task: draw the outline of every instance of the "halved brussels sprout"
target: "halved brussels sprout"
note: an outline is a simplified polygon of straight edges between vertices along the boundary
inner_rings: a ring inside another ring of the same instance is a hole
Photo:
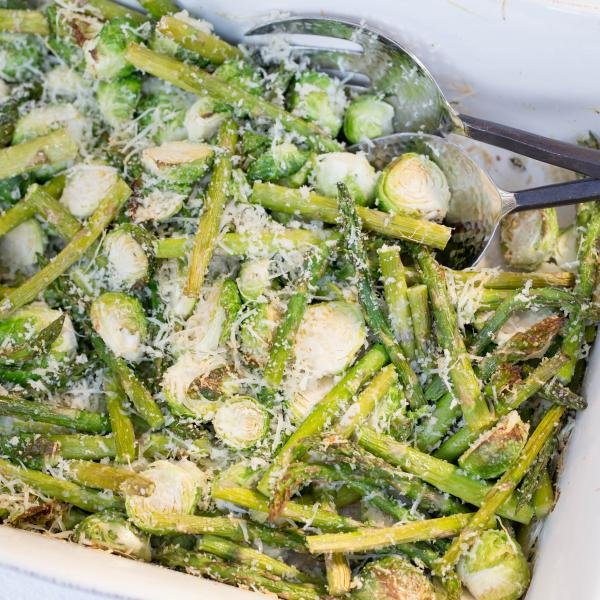
[[[107,260],[111,286],[115,289],[129,288],[146,279],[149,271],[149,262],[147,253],[151,249],[144,242],[144,232],[138,232],[135,226],[127,225],[121,225],[109,232],[106,236],[103,243],[103,253]]]
[[[187,136],[184,120],[187,112],[192,103],[191,99],[179,89],[163,84],[157,87],[152,80],[152,84],[148,90],[148,81],[144,85],[144,94],[138,106],[140,131],[157,144],[162,144],[166,142],[185,140]]]
[[[0,321],[0,347],[7,349],[25,344],[33,339],[47,327],[61,317],[63,313],[59,310],[52,309],[42,302],[34,302],[16,311],[16,312],[8,318]],[[74,356],[77,349],[77,341],[72,322],[69,315],[65,313],[61,332],[55,341],[51,344],[48,355],[58,360]]]
[[[299,75],[294,85],[290,100],[290,107],[293,113],[297,115],[315,122],[333,137],[337,136],[342,124],[343,116],[347,101],[344,90],[340,82],[323,73],[312,71],[305,71]]]
[[[524,594],[527,589],[530,579],[530,571],[529,566],[520,546],[505,530],[487,530],[480,533],[478,539],[471,548],[458,563],[457,571],[463,583],[476,600],[517,600]]]
[[[137,32],[134,25],[129,19],[122,17],[115,17],[104,24],[98,35],[84,43],[83,47],[87,70],[94,77],[98,79],[109,80],[128,75],[133,72],[134,68],[125,58],[125,50],[130,43],[141,41],[141,37]]]
[[[276,329],[282,317],[281,310],[273,303],[269,302],[251,306],[247,310],[247,316],[242,320],[239,332],[240,350],[246,361],[250,364],[255,366],[262,367],[266,365]]]
[[[38,77],[43,70],[43,65],[45,50],[38,36],[30,34],[23,34],[4,32],[0,32],[0,78],[12,83],[17,82],[27,81]]]
[[[254,181],[258,180],[272,182],[291,176],[301,169],[309,157],[309,152],[299,149],[295,144],[288,142],[284,142],[279,144],[274,145],[267,151],[251,162],[247,170],[247,176],[250,181]]]
[[[517,459],[527,440],[529,425],[522,421],[517,411],[512,411],[507,415],[503,416],[494,427],[482,434],[458,459],[458,464],[466,471],[480,478],[487,479],[499,477]]]
[[[254,398],[246,396],[237,396],[225,400],[218,408],[212,422],[217,437],[228,446],[240,450],[249,448],[254,446],[267,435],[270,420],[268,412]]]
[[[6,82],[4,80],[0,79],[0,101],[3,101],[9,98],[11,94],[11,89],[10,85]]]
[[[497,345],[501,346],[508,342],[514,335],[525,332],[533,326],[550,317],[554,314],[551,310],[547,309],[531,310],[519,311],[512,314],[509,318],[496,333],[494,341]]]
[[[141,532],[122,515],[114,512],[103,512],[89,515],[78,524],[73,535],[73,540],[80,544],[109,551],[116,554],[149,562],[152,556],[151,546],[148,536]]]
[[[427,156],[415,153],[408,152],[395,159],[384,169],[379,180],[377,192],[378,199],[383,209],[389,212],[422,217],[431,220],[442,221],[448,210],[451,195],[445,175],[439,167]]]
[[[58,65],[46,73],[44,79],[44,90],[46,95],[53,101],[60,99],[75,100],[85,91],[85,82],[81,75],[75,70],[65,65]]]
[[[576,225],[571,225],[560,232],[555,248],[553,257],[556,263],[561,269],[572,272],[576,272],[578,267],[578,233]]]
[[[217,67],[214,72],[214,76],[219,79],[237,86],[252,94],[259,95],[262,93],[262,82],[260,74],[251,64],[244,60],[233,59],[225,62]]]
[[[355,202],[361,205],[369,204],[375,195],[378,178],[378,174],[363,154],[356,154],[345,152],[334,152],[321,155],[317,157],[314,172],[315,186],[318,191],[326,196],[337,197],[338,192],[337,183],[345,183]]]
[[[144,346],[147,336],[147,321],[142,305],[136,298],[120,292],[106,292],[94,300],[90,309],[90,316],[95,330],[107,346],[117,357],[121,357],[129,361],[138,362],[144,354]]]
[[[164,304],[167,316],[184,319],[190,316],[196,304],[196,299],[185,295],[183,291],[187,278],[187,270],[182,262],[175,259],[171,259],[163,261],[158,271],[156,278],[158,286],[158,294]]]
[[[148,222],[152,222],[159,223],[168,219],[176,214],[180,211],[187,196],[172,190],[152,189],[148,194],[139,199],[139,204],[131,211],[133,221],[137,223]]]
[[[189,140],[195,142],[208,140],[214,136],[218,131],[220,126],[227,117],[227,112],[217,112],[218,103],[208,96],[204,96],[199,98],[186,112],[184,120],[184,125]]]
[[[128,492],[125,495],[125,505],[128,517],[132,520],[135,525],[146,531],[152,531],[153,515],[158,514],[192,514],[200,503],[205,504],[209,491],[209,478],[207,473],[201,470],[193,463],[184,459],[176,462],[161,460],[154,462],[140,474],[154,483],[154,491],[148,495],[139,495]]]
[[[60,201],[69,211],[73,215],[78,218],[87,218],[94,212],[100,203],[117,181],[117,171],[112,167],[101,165],[80,163],[71,168],[67,174],[65,186],[61,196]]]
[[[89,138],[91,131],[91,123],[89,119],[83,116],[73,104],[62,103],[41,106],[34,108],[19,119],[16,124],[13,136],[13,144],[18,144],[33,138],[42,136],[60,128],[66,128],[81,145]]]
[[[432,583],[423,571],[400,556],[390,556],[375,560],[367,564],[359,574],[357,585],[351,596],[354,600],[437,600],[438,597]]]
[[[30,274],[35,269],[39,257],[43,256],[46,248],[47,238],[39,222],[34,219],[29,219],[16,227],[1,237],[0,238],[0,262],[5,269],[12,275],[18,272],[26,274]]]
[[[106,123],[113,128],[118,128],[126,124],[131,122],[141,95],[141,78],[135,74],[108,81],[102,81],[98,83],[97,94],[98,107],[103,118]]]
[[[268,258],[257,258],[259,259],[248,260],[243,263],[236,281],[240,294],[245,301],[255,301],[262,297],[267,290],[271,288],[270,261]]]
[[[162,381],[162,389],[169,408],[172,413],[179,416],[191,417],[199,421],[211,421],[220,404],[215,398],[219,397],[221,392],[227,389],[228,384],[225,360],[219,356],[208,356],[203,358],[187,352],[181,356],[165,371]],[[233,392],[235,387],[232,383],[231,388]]]
[[[512,213],[505,217],[501,223],[501,246],[505,261],[511,267],[527,270],[533,270],[551,257],[557,245],[559,230],[557,215],[555,208]]]
[[[394,109],[391,105],[375,96],[370,95],[362,96],[351,102],[345,113],[343,126],[344,134],[347,140],[352,143],[357,143],[366,140],[375,138],[393,133],[394,129],[393,127]]]
[[[366,341],[367,332],[360,306],[341,301],[315,303],[307,308],[303,320],[298,330],[294,347],[294,358],[293,371],[303,373],[312,379],[316,379],[340,373],[353,362],[360,349]]]
[[[183,141],[165,142],[159,146],[143,149],[142,154],[142,162],[148,172],[170,182],[185,185],[192,185],[202,177],[210,168],[214,153],[212,147],[206,144]]]

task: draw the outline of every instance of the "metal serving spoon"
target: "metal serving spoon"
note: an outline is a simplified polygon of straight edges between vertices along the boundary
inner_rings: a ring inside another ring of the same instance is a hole
[[[275,36],[282,36],[293,56],[308,60],[310,67],[339,77],[352,87],[381,93],[395,109],[395,131],[421,131],[440,134],[457,133],[479,141],[486,142],[535,159],[594,177],[600,178],[600,151],[581,147],[485,120],[457,113],[444,96],[429,71],[412,53],[390,38],[365,25],[335,18],[300,16],[268,22],[247,31],[243,43],[253,45],[269,45]]]
[[[441,137],[420,133],[397,133],[350,147],[350,151],[363,151],[374,166],[380,170],[396,157],[406,152],[415,152],[428,155],[445,174],[451,194],[449,209],[444,222],[453,228],[453,234],[447,247],[438,257],[443,264],[452,268],[461,269],[477,265],[483,258],[502,218],[511,212],[573,204],[600,197],[600,180],[586,179],[534,188],[522,191],[510,192],[498,188],[484,170],[479,167],[461,148]]]

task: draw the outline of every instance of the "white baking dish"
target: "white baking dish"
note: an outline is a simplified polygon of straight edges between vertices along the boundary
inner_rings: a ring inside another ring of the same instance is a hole
[[[215,22],[218,32],[235,37],[260,15],[272,11],[338,14],[365,20],[395,36],[418,54],[439,80],[448,97],[459,102],[462,111],[571,141],[589,129],[600,130],[600,80],[596,72],[600,42],[600,0],[418,0],[275,0],[241,3],[235,0],[181,0],[180,5]],[[47,600],[67,600],[115,597],[154,600],[178,599],[239,600],[263,596],[18,530],[0,526],[0,599],[17,600],[42,596]],[[566,456],[559,503],[545,525],[528,600],[600,599],[600,510],[600,436],[596,433],[600,417],[600,350],[591,357],[586,386],[590,407],[579,416]],[[531,169],[524,175],[494,153],[479,156],[503,187],[536,185],[557,178],[556,170]]]

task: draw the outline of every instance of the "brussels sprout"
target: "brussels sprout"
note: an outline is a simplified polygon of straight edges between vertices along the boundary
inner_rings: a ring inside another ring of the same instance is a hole
[[[124,17],[116,17],[106,22],[96,37],[85,42],[83,46],[87,70],[94,78],[108,80],[125,76],[133,72],[134,68],[125,58],[125,51],[130,42],[141,42],[141,37],[136,31],[132,22]]]
[[[522,596],[527,589],[530,579],[530,568],[519,544],[505,530],[486,530],[481,533],[469,552],[464,555],[458,564],[457,571],[463,583],[476,600],[516,600]]]
[[[14,274],[18,272],[28,274],[34,271],[38,261],[39,256],[43,256],[45,251],[47,241],[46,236],[40,224],[34,219],[30,219],[17,226],[6,234],[0,237],[0,263],[7,269],[10,274]]]
[[[219,107],[218,103],[208,96],[200,97],[185,113],[184,126],[189,140],[195,142],[208,140],[216,134],[220,126],[227,117],[227,113],[217,110]]]
[[[211,421],[220,403],[214,398],[219,396],[221,391],[227,389],[229,384],[224,359],[218,356],[209,356],[201,358],[191,353],[185,353],[178,358],[176,362],[165,371],[162,381],[162,389],[170,411],[177,416],[190,417],[199,421]]]
[[[305,163],[309,156],[309,152],[301,150],[293,143],[285,142],[273,146],[266,152],[250,163],[247,172],[247,176],[250,181],[254,181],[259,180],[273,182],[292,175],[298,171]]]
[[[148,562],[151,560],[152,553],[149,538],[128,521],[127,518],[118,513],[109,512],[91,514],[78,524],[73,535],[73,540],[80,544],[109,551],[120,555]]]
[[[33,109],[18,120],[15,126],[13,137],[13,144],[18,144],[33,138],[39,137],[61,128],[67,128],[73,137],[81,144],[88,140],[91,132],[91,121],[82,115],[74,105],[66,103],[45,105]]]
[[[245,61],[236,59],[227,61],[217,67],[214,72],[215,77],[225,82],[233,84],[252,94],[258,95],[262,95],[262,81],[259,73],[252,65]]]
[[[168,219],[176,214],[180,211],[187,196],[172,190],[153,189],[146,195],[139,199],[139,203],[131,211],[132,220],[137,223],[148,222],[160,223]]]
[[[152,531],[152,517],[156,514],[192,514],[200,502],[204,502],[209,490],[208,476],[190,461],[184,459],[177,462],[162,460],[154,462],[140,474],[154,483],[154,489],[152,493],[144,496],[126,492],[125,499],[125,505],[128,516],[137,526],[147,531]]]
[[[461,467],[468,472],[478,477],[485,479],[495,478],[499,476],[517,459],[527,440],[529,425],[523,422],[516,411],[512,411],[507,415],[503,416],[494,427],[484,433],[459,457],[458,462]]]
[[[577,272],[578,260],[577,254],[578,246],[578,233],[576,224],[560,231],[554,252],[553,257],[556,263],[561,269],[572,272]]]
[[[134,73],[128,76],[109,81],[101,81],[98,86],[97,95],[98,107],[103,118],[111,127],[118,128],[131,121],[134,115],[141,93],[141,80],[139,76]]]
[[[295,360],[293,369],[297,372],[301,372],[312,379],[319,379],[326,376],[338,374],[351,364],[366,340],[366,328],[360,306],[340,301],[316,303],[308,307],[297,333],[294,349]]]
[[[228,446],[240,450],[252,447],[265,437],[268,431],[269,421],[269,413],[255,399],[247,396],[237,396],[225,400],[218,408],[212,422],[217,437]]]
[[[84,80],[78,72],[71,68],[65,65],[60,65],[55,67],[46,73],[44,79],[44,93],[53,103],[60,99],[71,101],[75,100],[86,91],[86,85]]]
[[[12,83],[26,81],[39,77],[43,69],[43,65],[45,50],[40,40],[37,35],[0,32],[0,77],[5,80]]]
[[[185,295],[183,291],[187,280],[187,270],[182,262],[175,259],[171,259],[162,262],[157,274],[156,278],[158,286],[158,294],[165,306],[165,312],[168,317],[180,318],[184,319],[190,316],[196,303],[196,299]]]
[[[509,318],[496,333],[494,341],[497,345],[502,346],[517,334],[523,333],[547,318],[553,316],[553,312],[548,309],[533,310],[519,311],[512,314]]]
[[[91,306],[90,315],[94,329],[108,347],[117,357],[121,357],[127,360],[136,362],[140,360],[144,353],[144,345],[147,335],[147,325],[145,313],[139,301],[135,298],[119,292],[106,292],[94,300]]]
[[[262,367],[266,365],[276,328],[282,316],[280,309],[274,303],[261,303],[248,308],[247,315],[242,321],[239,332],[240,350],[246,361],[252,365]]]
[[[248,260],[243,263],[236,281],[242,298],[246,301],[256,301],[271,287],[270,262],[269,258],[259,258],[261,259]]]
[[[355,600],[436,600],[437,596],[430,580],[418,567],[414,566],[405,559],[398,556],[390,556],[369,562],[359,574],[356,588],[350,596]]]
[[[121,225],[110,232],[105,238],[103,245],[103,253],[107,260],[110,280],[112,287],[118,289],[129,288],[146,279],[149,271],[149,261],[147,256],[148,244],[144,242],[145,232],[131,225]]]
[[[174,141],[186,140],[187,134],[184,124],[186,115],[191,103],[187,95],[176,88],[162,86],[157,89],[146,90],[138,106],[140,130],[157,144]]]
[[[102,165],[80,163],[71,168],[67,174],[65,186],[61,196],[60,201],[69,211],[73,215],[78,218],[86,218],[92,215],[100,203],[117,181],[117,173],[114,168]]]
[[[369,139],[375,138],[393,133],[394,129],[393,127],[394,109],[391,105],[375,96],[369,95],[362,96],[351,102],[345,113],[343,128],[344,134],[347,140],[352,143],[357,143]]]
[[[6,349],[23,345],[31,341],[50,325],[63,315],[62,311],[52,309],[42,302],[33,302],[17,311],[7,319],[0,321],[0,347]],[[48,355],[57,360],[72,357],[77,349],[77,341],[72,322],[68,314],[64,314],[64,319],[60,334],[51,345],[49,350]]]
[[[183,141],[165,142],[159,146],[143,149],[142,154],[142,162],[148,172],[168,182],[185,186],[191,186],[201,178],[210,169],[214,153],[212,147],[206,144]]]
[[[344,152],[334,152],[321,155],[317,157],[314,173],[315,187],[321,194],[337,198],[337,184],[341,182],[346,184],[350,193],[357,204],[366,205],[374,198],[378,179],[377,173],[363,154],[355,154]]]
[[[554,208],[511,213],[501,221],[501,245],[504,258],[509,266],[527,270],[533,270],[550,258],[557,244],[559,232],[557,214]]]
[[[450,192],[445,175],[437,165],[426,156],[414,153],[406,153],[391,162],[383,171],[378,183],[377,193],[378,199],[383,209],[389,212],[423,217],[431,220],[442,221],[448,210],[450,198]]]
[[[315,122],[323,129],[334,137],[337,135],[342,125],[343,116],[347,100],[341,83],[324,73],[309,71],[301,73],[294,85],[290,100],[290,107],[293,113]]]

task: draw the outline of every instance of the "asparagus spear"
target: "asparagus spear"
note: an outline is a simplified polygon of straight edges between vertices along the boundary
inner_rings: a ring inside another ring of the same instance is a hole
[[[188,277],[185,292],[187,296],[196,297],[200,295],[206,272],[214,251],[223,209],[228,198],[232,167],[231,162],[231,156],[235,149],[237,141],[237,126],[233,120],[227,120],[221,126],[217,143],[223,152],[217,159],[206,195],[204,209],[199,222],[189,263]]]
[[[446,435],[454,423],[460,416],[462,411],[459,403],[451,393],[446,393],[439,401],[430,415],[426,415],[422,420],[417,429],[416,434],[416,444],[419,449],[429,452],[433,450]]]
[[[404,385],[406,395],[412,408],[417,408],[425,404],[425,399],[418,378],[400,347],[395,341],[391,328],[380,307],[374,289],[368,264],[367,256],[362,243],[361,223],[353,200],[344,184],[338,184],[339,196],[339,206],[342,222],[342,238],[345,243],[345,251],[356,272],[358,295],[368,324],[375,335],[383,344],[392,362],[397,370],[400,382]]]
[[[131,191],[125,183],[119,179],[91,216],[86,226],[79,231],[67,246],[49,263],[20,286],[7,293],[0,303],[0,319],[5,318],[22,306],[31,301],[50,284],[54,281],[83,256],[117,214],[129,197]]]
[[[481,394],[479,382],[475,374],[465,347],[464,341],[459,329],[457,315],[452,303],[445,279],[445,274],[429,251],[424,248],[413,248],[411,248],[428,289],[436,325],[436,332],[438,343],[449,358],[448,371],[454,394],[459,400],[464,418],[468,427],[474,430],[479,430],[490,424],[493,418],[485,400]]]
[[[123,493],[123,490],[139,495],[150,495],[155,487],[152,481],[130,469],[94,462],[79,460],[67,462],[67,476],[79,484],[87,487],[108,490],[119,493]]]
[[[163,79],[189,92],[199,95],[208,94],[214,98],[235,108],[241,108],[255,118],[264,118],[281,123],[286,130],[305,137],[311,146],[326,151],[335,151],[340,149],[340,145],[329,137],[314,124],[294,116],[277,106],[266,101],[260,97],[247,92],[230,82],[223,82],[199,68],[185,64],[166,56],[155,53],[137,44],[130,44],[125,54],[126,59],[137,68],[156,77]]]
[[[77,507],[90,512],[94,512],[113,509],[118,510],[124,508],[120,499],[109,497],[99,492],[89,490],[74,483],[65,481],[34,470],[16,466],[5,460],[0,459],[0,474],[6,478],[17,479],[45,496],[69,503]]]
[[[453,495],[478,507],[482,502],[490,486],[483,482],[466,475],[459,469],[450,463],[431,456],[407,445],[398,442],[389,437],[364,427],[359,430],[358,442],[365,449],[393,465],[397,466],[445,492]],[[515,498],[511,498],[497,510],[500,515],[519,522],[528,523],[532,516],[532,511],[529,507],[517,508],[517,502]]]
[[[7,9],[0,9],[0,32],[7,32],[31,34],[36,34],[46,36],[49,34],[48,22],[45,16],[42,12],[31,10]]]
[[[341,553],[333,553],[325,555],[325,563],[327,579],[327,589],[330,595],[335,596],[341,596],[349,592],[351,588],[351,571],[346,556]]]
[[[113,436],[73,434],[53,434],[48,436],[48,439],[58,444],[58,452],[63,459],[89,460],[100,460],[104,458],[115,458],[116,454],[116,448],[115,441]]]
[[[125,409],[126,397],[121,387],[114,378],[106,378],[104,383],[107,410],[113,436],[115,449],[115,461],[119,463],[124,463],[128,464],[134,460],[136,443],[133,425]]]
[[[55,227],[59,235],[65,240],[69,241],[80,231],[81,225],[78,220],[69,213],[67,209],[41,187],[34,183],[28,190],[27,196],[24,202],[30,205],[46,222]]]
[[[137,11],[125,6],[111,0],[87,0],[85,8],[92,9],[90,12],[97,14],[104,20],[109,21],[115,18],[124,17],[130,20],[136,25],[140,25],[148,20],[147,16]]]
[[[269,183],[254,182],[250,201],[273,211],[296,215],[311,219],[316,219],[332,224],[336,224],[340,216],[336,200],[300,189],[287,188]],[[376,233],[393,238],[405,239],[443,249],[447,243],[450,236],[450,228],[428,221],[400,215],[393,215],[357,205],[356,210],[365,228]]]
[[[431,321],[428,302],[428,293],[427,286],[423,285],[417,285],[407,289],[407,295],[410,311],[416,350],[419,358],[424,359],[429,351],[427,343],[431,335]]]
[[[415,333],[413,327],[404,267],[400,257],[400,251],[398,247],[383,246],[379,251],[379,261],[381,276],[383,282],[385,299],[387,304],[392,328],[406,357],[410,360],[414,360],[416,353]]]
[[[180,10],[175,3],[170,0],[140,0],[141,6],[155,19],[159,19],[165,15],[178,12]]]
[[[324,398],[318,402],[300,425],[276,454],[270,467],[261,479],[258,485],[258,490],[266,496],[270,496],[270,492],[276,485],[277,479],[297,456],[303,454],[306,450],[304,446],[308,439],[323,432],[328,425],[330,420],[336,418],[362,384],[388,362],[387,355],[382,346],[377,345],[372,348],[347,371],[344,376]]]
[[[443,575],[449,568],[453,567],[481,530],[488,527],[490,520],[494,515],[508,500],[536,458],[546,442],[555,431],[565,411],[563,406],[555,406],[548,410],[527,442],[519,458],[494,485],[487,492],[477,512],[469,518],[468,523],[460,533],[453,541],[450,547],[437,565],[436,570]]]
[[[0,149],[0,180],[15,176],[44,166],[71,160],[77,156],[79,148],[76,142],[66,129],[60,129],[48,134],[20,144]]]
[[[205,32],[191,26],[183,21],[172,16],[163,16],[157,24],[156,29],[190,51],[195,52],[215,65],[221,64],[227,60],[242,58],[242,54],[238,47],[233,46],[216,36]]]

